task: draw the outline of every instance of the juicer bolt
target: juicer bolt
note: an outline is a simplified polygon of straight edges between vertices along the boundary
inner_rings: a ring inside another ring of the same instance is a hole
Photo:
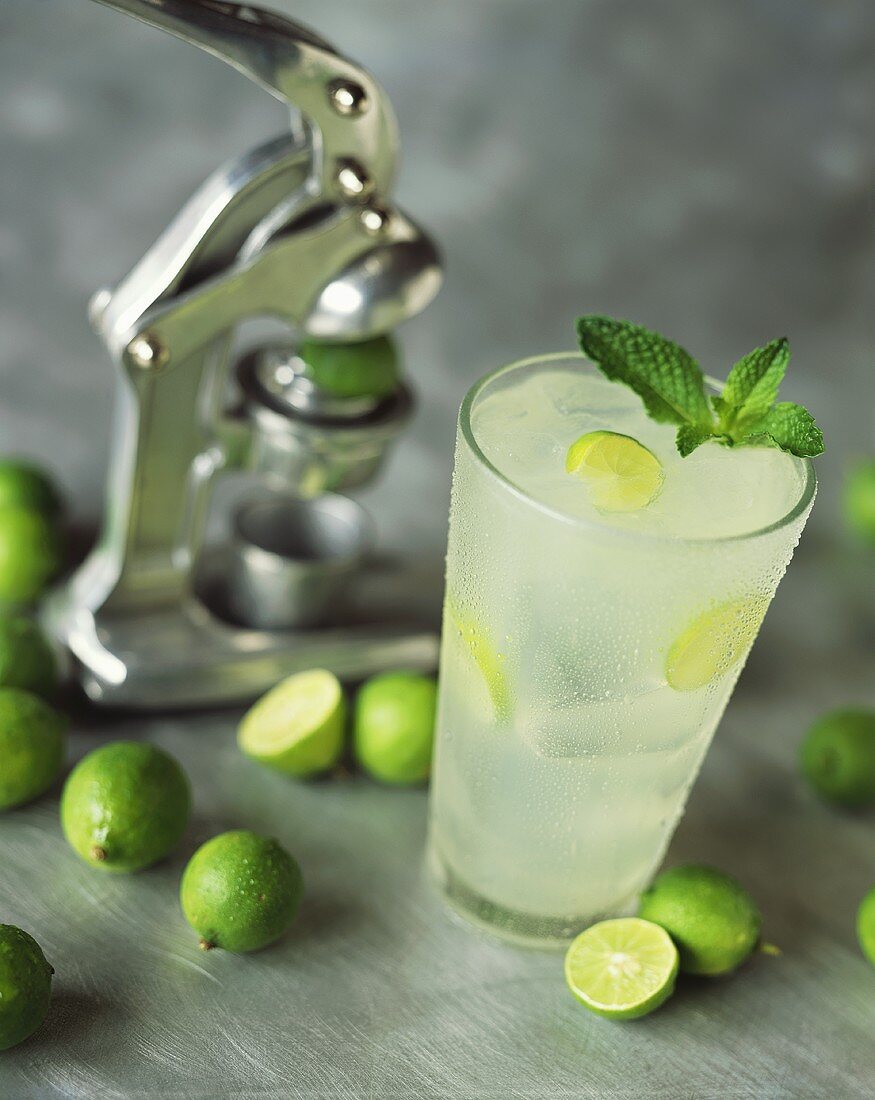
[[[352,159],[341,159],[337,163],[336,181],[343,194],[350,199],[362,201],[367,201],[374,191],[374,182],[366,170],[359,162]]]
[[[134,365],[144,370],[157,370],[166,365],[170,358],[168,350],[158,338],[148,333],[144,333],[134,338],[127,347],[127,354]]]
[[[388,223],[390,216],[389,211],[383,207],[374,205],[364,206],[361,212],[360,217],[361,223],[367,232],[375,235],[383,231]]]
[[[355,116],[363,114],[370,106],[369,100],[366,90],[358,83],[341,78],[331,82],[328,86],[329,101],[331,105],[338,114],[345,117]]]

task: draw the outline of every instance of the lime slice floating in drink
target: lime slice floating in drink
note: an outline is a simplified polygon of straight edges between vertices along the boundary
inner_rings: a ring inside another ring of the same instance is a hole
[[[268,767],[299,778],[315,775],[334,767],[342,753],[346,708],[341,684],[331,672],[317,669],[292,675],[264,695],[244,716],[238,731],[238,744],[244,754]]]
[[[463,640],[464,646],[482,676],[494,708],[496,717],[500,720],[508,717],[511,707],[511,694],[504,666],[504,657],[497,649],[488,630],[469,617],[459,612],[452,602],[448,600],[445,607],[444,628],[456,631]]]
[[[650,504],[660,492],[664,478],[663,468],[658,458],[638,441],[626,435],[607,431],[593,431],[583,435],[568,448],[565,465],[566,471],[579,477],[587,486],[593,506],[604,512],[631,512],[639,510]]]
[[[767,600],[761,597],[748,597],[727,602],[700,614],[670,647],[666,663],[666,678],[671,687],[679,691],[694,691],[724,675],[744,657],[755,638],[767,607]]]
[[[645,1016],[660,1006],[673,992],[679,964],[678,952],[668,934],[659,926],[646,920],[632,917],[607,920],[593,925],[578,936],[569,947],[565,960],[566,981],[573,995],[593,1013],[610,1019],[627,1020]]]

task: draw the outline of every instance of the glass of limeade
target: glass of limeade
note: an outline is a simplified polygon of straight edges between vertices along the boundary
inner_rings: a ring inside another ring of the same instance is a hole
[[[595,920],[628,912],[658,867],[750,647],[812,507],[816,484],[811,462],[769,447],[704,445],[684,459],[675,450],[675,428],[650,421],[636,393],[603,377],[582,355],[571,353],[524,360],[481,379],[465,397],[459,420],[450,522],[436,745],[430,809],[430,864],[447,902],[470,920],[510,939],[537,944],[564,943]],[[582,434],[599,430],[622,433],[644,444],[663,464],[662,491],[648,506],[623,512],[596,507],[581,481],[564,470],[567,448]]]

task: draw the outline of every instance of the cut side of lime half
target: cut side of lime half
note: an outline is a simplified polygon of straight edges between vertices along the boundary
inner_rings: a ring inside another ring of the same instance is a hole
[[[694,691],[724,675],[744,658],[756,637],[769,601],[760,595],[729,601],[702,613],[680,634],[670,648],[666,663],[666,678],[671,687],[679,691]]]
[[[238,731],[238,744],[244,754],[264,765],[296,777],[306,777],[326,771],[336,764],[342,752],[346,710],[343,690],[336,676],[326,670],[312,670],[292,675],[267,693],[244,716]]]
[[[627,1020],[645,1016],[660,1006],[673,992],[679,965],[678,950],[665,930],[650,921],[632,917],[606,920],[588,928],[572,942],[565,957],[565,974],[567,983],[574,996],[592,1012],[608,1019]]]
[[[594,431],[585,434],[570,445],[566,457],[565,470],[585,482],[592,505],[603,512],[634,512],[647,506],[659,495],[664,479],[664,472],[661,462],[651,451],[632,437],[608,431]]]
[[[455,630],[462,639],[464,648],[483,678],[497,719],[502,720],[510,715],[512,699],[504,664],[504,657],[498,650],[489,631],[469,616],[464,615],[448,600],[445,606],[444,629]]]

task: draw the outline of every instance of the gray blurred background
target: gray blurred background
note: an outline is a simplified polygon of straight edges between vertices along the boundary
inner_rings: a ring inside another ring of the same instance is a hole
[[[811,406],[825,429],[829,454],[817,464],[823,487],[812,524],[827,533],[839,522],[836,485],[849,456],[873,448],[875,313],[875,125],[875,12],[870,4],[795,0],[275,0],[274,6],[312,25],[379,76],[397,107],[403,138],[400,201],[435,233],[445,251],[448,281],[436,305],[402,331],[410,371],[423,400],[418,422],[373,498],[387,542],[436,551],[444,541],[455,412],[468,385],[486,370],[520,355],[569,347],[575,314],[594,310],[629,317],[676,337],[717,377],[749,347],[788,333],[795,357],[783,395]],[[86,0],[2,0],[0,39],[0,434],[3,451],[35,452],[53,464],[82,514],[95,517],[101,505],[113,372],[84,316],[90,292],[123,276],[211,169],[285,126],[281,107],[217,60]]]

